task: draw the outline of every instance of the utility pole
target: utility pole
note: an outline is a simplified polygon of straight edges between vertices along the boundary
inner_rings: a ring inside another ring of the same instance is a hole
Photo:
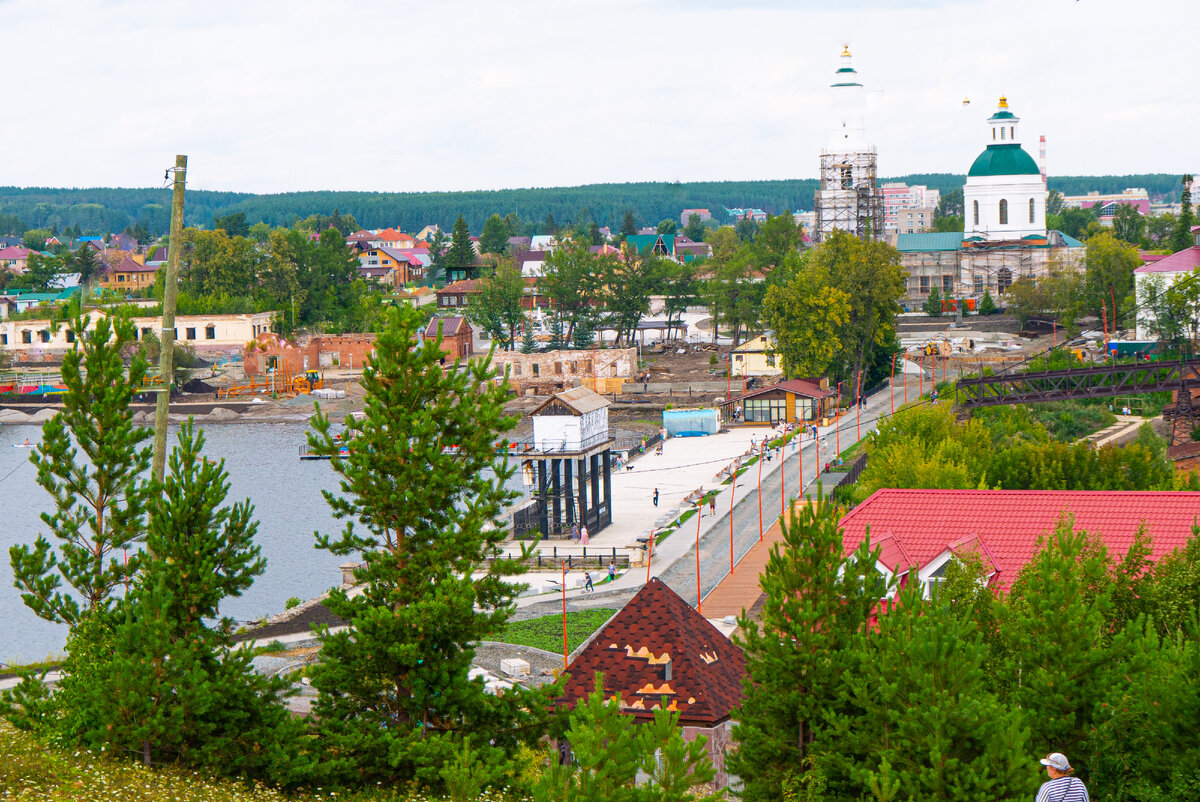
[[[176,302],[179,260],[183,244],[183,218],[187,155],[177,155],[174,170],[174,182],[167,272],[165,278],[161,329],[160,334],[160,378],[164,385],[157,396],[152,464],[152,476],[159,481],[164,478],[168,408],[174,363],[173,358]]]

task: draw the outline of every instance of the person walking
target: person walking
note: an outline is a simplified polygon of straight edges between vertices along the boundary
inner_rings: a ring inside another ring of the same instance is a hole
[[[616,567],[614,561],[610,561],[608,568],[608,580],[611,582],[615,580],[616,576]]]
[[[589,538],[588,531],[586,526],[582,526],[580,530],[580,541],[581,545],[586,546],[589,542]]]
[[[579,540],[580,534],[579,527],[577,523],[572,523],[571,536],[572,540]]]
[[[594,586],[592,578],[590,575],[590,573],[585,571],[584,575],[585,579],[584,592],[594,592]]]
[[[653,505],[657,508],[659,501],[659,491],[656,487],[653,492]]]
[[[1063,753],[1051,753],[1039,761],[1046,769],[1050,779],[1041,785],[1034,802],[1091,802],[1088,792],[1083,782],[1073,774],[1073,770]]]
[[[713,493],[709,499],[709,507],[711,516],[715,516],[716,512],[716,493]]]

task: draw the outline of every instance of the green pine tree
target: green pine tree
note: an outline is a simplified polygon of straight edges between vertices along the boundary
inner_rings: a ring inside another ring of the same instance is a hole
[[[499,547],[506,534],[500,514],[512,495],[503,485],[513,470],[495,448],[516,420],[502,411],[507,398],[507,383],[494,383],[489,359],[476,360],[457,370],[443,370],[440,343],[419,343],[421,313],[407,307],[391,310],[364,375],[365,417],[347,421],[348,445],[334,440],[329,418],[318,410],[310,442],[318,453],[330,454],[341,492],[324,494],[336,517],[348,522],[338,536],[317,535],[318,547],[339,555],[360,555],[364,563],[355,574],[364,591],[353,597],[334,589],[325,604],[349,624],[349,630],[328,635],[310,680],[320,694],[313,710],[324,758],[319,779],[327,783],[415,782],[437,788],[444,782],[438,770],[453,758],[466,734],[491,756],[510,754],[520,741],[536,740],[544,731],[537,721],[547,708],[544,698],[514,689],[499,697],[485,693],[482,682],[466,679],[476,642],[492,637],[507,622],[518,587],[503,580],[521,571],[520,561],[501,559]]]
[[[591,326],[590,321],[581,318],[575,325],[572,333],[571,340],[573,348],[583,350],[593,348],[595,344],[595,333]]]
[[[990,315],[995,314],[998,310],[997,306],[989,291],[985,289],[984,295],[979,304],[978,311],[980,315]]]
[[[454,280],[475,277],[477,257],[465,219],[460,213],[451,232],[450,243],[445,255],[445,268],[450,279]]]
[[[556,350],[564,348],[566,344],[563,322],[561,315],[555,312],[551,320],[549,350]]]
[[[860,667],[861,644],[870,614],[886,590],[876,568],[878,550],[872,551],[868,538],[850,560],[843,559],[837,509],[829,501],[819,500],[815,506],[803,506],[783,527],[784,545],[770,555],[760,581],[767,598],[759,622],[744,616],[739,622],[738,644],[745,650],[746,662],[742,708],[732,736],[740,748],[729,756],[729,768],[744,782],[743,800],[778,800],[785,788],[808,783],[824,755],[836,747],[828,735],[829,721],[846,706],[847,682]]]
[[[942,299],[940,291],[937,287],[933,287],[930,292],[925,301],[923,307],[926,314],[932,317],[938,317],[942,315]]]
[[[627,209],[623,216],[620,228],[620,233],[622,241],[629,236],[637,234],[638,229],[634,213],[632,209]]]
[[[532,354],[536,349],[536,344],[533,332],[533,323],[529,320],[525,320],[522,327],[523,331],[520,349],[521,353],[526,354]]]
[[[1193,237],[1191,229],[1195,224],[1195,216],[1192,208],[1190,187],[1192,180],[1192,175],[1182,175],[1181,211],[1177,219],[1171,242],[1172,250],[1180,251],[1193,246]]]
[[[950,600],[937,594],[933,600],[924,600],[922,584],[912,581],[881,617],[877,633],[862,641],[858,670],[848,678],[849,708],[838,717],[833,733],[837,746],[827,754],[825,764],[831,771],[830,787],[854,799],[874,788],[894,790],[887,798],[901,800],[958,800],[983,802],[1026,799],[1037,790],[1038,778],[1021,712],[1003,705],[990,686],[986,649],[971,620],[953,615]]]
[[[219,617],[222,600],[241,595],[266,568],[260,547],[253,542],[257,527],[249,501],[223,507],[230,486],[223,462],[212,462],[201,457],[204,439],[189,423],[181,429],[161,490],[149,501],[144,565],[126,601],[124,618],[113,627],[113,652],[106,675],[88,688],[77,688],[72,701],[88,724],[84,742],[120,754],[138,754],[146,765],[175,762],[217,773],[290,781],[299,730],[282,703],[288,680],[260,675],[251,666],[253,651],[233,648],[233,620]]]
[[[40,534],[32,547],[20,545],[9,548],[14,580],[26,605],[42,619],[74,626],[85,615],[109,611],[115,590],[135,574],[139,560],[137,546],[142,537],[146,490],[139,476],[149,468],[151,449],[143,444],[152,432],[134,424],[130,402],[147,371],[147,361],[136,355],[126,372],[121,351],[135,339],[133,324],[125,319],[101,316],[90,336],[77,338],[78,346],[64,356],[61,374],[64,385],[63,408],[43,425],[42,441],[30,456],[38,471],[37,482],[54,498],[54,511],[41,516],[58,545]],[[69,323],[75,332],[86,331],[87,319],[79,315]]]
[[[497,214],[493,214],[486,221],[480,236],[479,243],[480,253],[504,255],[508,248],[508,230],[503,219]]]

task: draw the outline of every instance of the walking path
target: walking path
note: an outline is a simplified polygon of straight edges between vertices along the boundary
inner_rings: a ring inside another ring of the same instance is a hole
[[[654,545],[649,567],[635,566],[590,594],[572,586],[583,576],[581,571],[568,572],[566,598],[577,607],[620,605],[647,581],[648,576],[658,576],[685,599],[703,599],[730,572],[731,560],[737,566],[781,516],[787,499],[796,497],[802,478],[805,496],[816,495],[819,480],[824,493],[833,488],[818,477],[817,469],[875,429],[877,422],[902,404],[903,384],[899,375],[890,393],[887,388],[868,398],[865,407],[842,415],[841,420],[819,430],[818,437],[794,438],[785,448],[785,458],[757,463],[740,474],[734,486],[718,484],[713,474],[744,451],[737,447],[770,432],[767,428],[737,427],[727,434],[706,437],[671,439],[659,463],[638,461],[638,467],[613,484],[614,523],[590,542],[596,546],[629,545],[654,522],[653,489],[660,482],[677,498],[702,484],[708,489],[719,488],[714,516],[705,507],[701,518],[686,521],[662,542]],[[516,603],[522,619],[561,610],[562,593],[520,597]],[[909,401],[916,401],[919,377],[909,375]],[[561,577],[561,573],[528,576],[530,583]]]

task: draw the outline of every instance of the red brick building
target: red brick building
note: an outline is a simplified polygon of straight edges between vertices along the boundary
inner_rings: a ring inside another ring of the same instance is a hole
[[[716,772],[715,785],[722,789],[730,782],[725,767],[725,754],[731,743],[732,713],[741,702],[744,659],[742,651],[662,581],[654,577],[595,635],[569,666],[570,678],[556,704],[572,708],[593,691],[596,672],[602,673],[605,696],[618,699],[622,713],[647,722],[661,705],[678,713],[682,735],[689,741],[702,734],[707,737],[707,750]]]
[[[446,355],[447,359],[467,359],[474,355],[473,342],[474,334],[472,328],[465,318],[458,316],[443,318],[433,316],[423,332],[423,339],[427,342],[436,341],[440,327],[442,338],[441,346]]]
[[[315,336],[298,343],[291,342],[273,333],[267,332],[260,335],[244,349],[244,372],[247,377],[265,375],[268,368],[274,367],[280,375],[294,375],[311,370],[360,369],[366,364],[368,357],[374,353],[376,335],[372,333]]]

